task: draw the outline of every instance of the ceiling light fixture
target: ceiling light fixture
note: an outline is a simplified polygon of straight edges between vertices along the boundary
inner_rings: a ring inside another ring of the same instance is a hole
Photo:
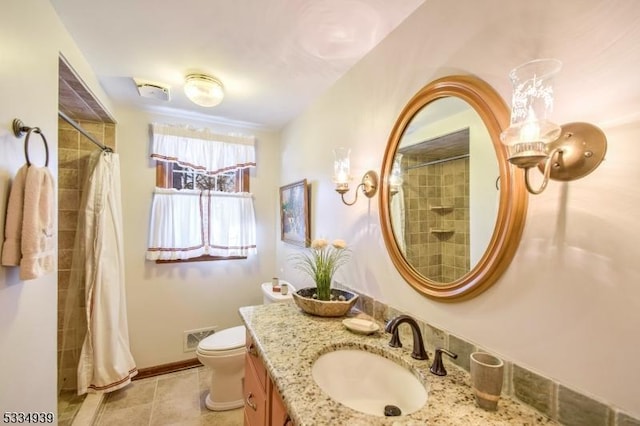
[[[223,84],[216,78],[203,74],[190,74],[186,76],[184,88],[184,92],[189,99],[196,104],[205,107],[212,107],[218,105],[223,100],[224,94]]]

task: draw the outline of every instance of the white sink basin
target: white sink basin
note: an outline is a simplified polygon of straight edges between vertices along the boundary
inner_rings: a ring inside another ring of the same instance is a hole
[[[371,415],[384,416],[385,406],[392,405],[398,407],[401,411],[401,415],[406,415],[421,409],[427,401],[427,392],[423,384],[406,368],[382,356],[362,350],[340,349],[321,355],[312,366],[312,376],[321,389],[333,399],[342,404],[355,410]]]

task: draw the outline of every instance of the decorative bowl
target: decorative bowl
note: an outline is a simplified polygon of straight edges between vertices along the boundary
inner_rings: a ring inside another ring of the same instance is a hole
[[[316,287],[303,288],[291,294],[297,306],[305,312],[312,315],[324,317],[340,317],[346,315],[354,305],[358,298],[357,294],[345,290],[335,289],[331,289],[331,295],[338,297],[343,296],[345,300],[340,300],[324,301],[313,298],[313,294],[317,293]]]

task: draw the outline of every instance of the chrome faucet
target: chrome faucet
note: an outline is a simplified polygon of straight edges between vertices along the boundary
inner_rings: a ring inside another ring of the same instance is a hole
[[[398,326],[403,323],[409,324],[412,330],[413,338],[413,345],[412,358],[420,360],[428,360],[428,356],[425,350],[421,333],[418,324],[414,319],[407,315],[399,315],[387,323],[385,330],[393,335],[389,343],[389,347],[403,347],[399,337]]]

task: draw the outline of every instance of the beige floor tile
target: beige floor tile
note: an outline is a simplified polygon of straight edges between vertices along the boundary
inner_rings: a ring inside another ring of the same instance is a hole
[[[200,390],[208,389],[210,384],[211,374],[210,369],[207,367],[200,367],[197,369],[199,385]]]
[[[140,405],[113,410],[105,410],[96,421],[96,426],[120,426],[124,425],[131,426],[150,426],[150,420],[152,407],[152,403]]]
[[[212,411],[206,407],[206,397],[207,397],[209,393],[209,389],[201,389],[199,395],[199,400],[200,412],[201,414],[205,414]]]
[[[239,409],[217,412],[210,411],[204,414],[200,418],[199,426],[242,426],[244,420],[243,413],[243,409],[239,407]]]
[[[103,403],[97,420],[93,426],[110,426],[114,425],[141,426],[243,426],[244,415],[242,408],[220,412],[215,412],[207,409],[204,401],[208,392],[210,374],[207,367],[200,367],[192,369],[136,381],[127,387],[108,395]]]
[[[105,407],[105,410],[112,410],[136,406],[146,404],[153,402],[155,394],[157,380],[134,381],[124,388],[118,390],[107,395],[107,397],[104,403]]]
[[[164,375],[157,376],[158,379],[169,379],[175,377],[194,375],[197,375],[197,368],[186,368],[188,369],[180,370],[175,372],[163,374]]]
[[[196,395],[190,398],[180,397],[172,399],[159,400],[157,397],[154,401],[151,419],[151,426],[179,425],[199,425],[200,409],[198,396]]]
[[[158,377],[155,400],[158,401],[163,401],[179,399],[187,399],[197,401],[199,393],[198,376],[196,371],[192,369],[186,371]]]

